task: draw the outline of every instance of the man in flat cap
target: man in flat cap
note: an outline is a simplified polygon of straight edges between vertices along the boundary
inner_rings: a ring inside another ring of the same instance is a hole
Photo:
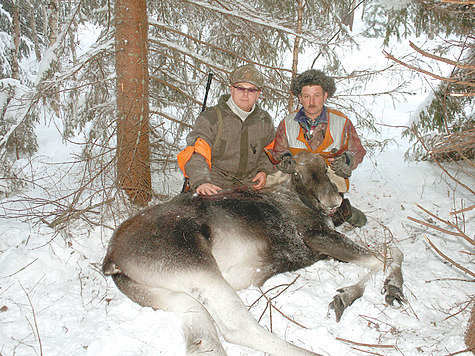
[[[216,106],[208,108],[198,116],[192,130],[187,136],[186,141],[188,146],[178,154],[178,163],[185,176],[189,178],[190,185],[198,194],[211,195],[216,194],[221,189],[239,185],[260,189],[265,186],[268,174],[272,172],[273,166],[263,149],[274,140],[275,131],[272,120],[269,114],[258,106],[257,102],[264,84],[264,77],[251,63],[237,68],[230,74],[230,94],[223,95]]]
[[[280,162],[279,166],[284,170],[293,164],[293,155],[305,150],[323,156],[328,164],[328,176],[337,186],[342,195],[349,190],[349,178],[352,172],[362,161],[366,153],[354,126],[347,116],[336,110],[327,107],[325,103],[328,98],[332,97],[336,90],[334,79],[326,75],[320,70],[310,69],[295,77],[291,84],[291,92],[298,97],[302,107],[297,111],[290,114],[281,121],[277,129],[273,147],[273,155]],[[350,205],[348,199],[344,199],[342,204],[332,218],[336,226],[346,221],[354,226],[360,227],[366,224],[367,219],[363,212]]]

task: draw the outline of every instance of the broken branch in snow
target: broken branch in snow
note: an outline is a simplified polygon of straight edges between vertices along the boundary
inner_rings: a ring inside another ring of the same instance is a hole
[[[35,333],[38,339],[39,349],[39,354],[43,356],[42,343],[39,331],[36,317],[36,313],[34,308],[30,297],[27,291],[26,291],[21,283],[19,283],[27,298],[30,306],[33,318],[34,324],[34,335]]]
[[[453,260],[443,253],[432,243],[428,237],[424,236],[427,241],[434,250],[441,256],[446,260],[456,267],[475,278],[475,273],[472,272],[468,269],[462,266]]]
[[[466,208],[461,209],[448,213],[451,215],[455,215],[465,212],[472,210],[475,208],[475,205],[472,205]]]
[[[285,292],[289,287],[293,285],[300,276],[301,275],[297,275],[291,283],[278,285],[271,288],[264,292],[259,286],[259,291],[261,292],[261,296],[253,302],[249,308],[251,308],[263,297],[266,299],[267,303],[259,319],[260,320],[264,314],[268,307],[269,308],[270,322],[270,329],[272,333],[272,308],[273,308],[288,320],[302,328],[306,329],[308,328],[299,323],[288,316],[275,306],[272,301]],[[266,294],[280,287],[285,287],[274,296],[270,297]]]
[[[38,258],[35,258],[35,259],[17,271],[9,275],[8,275],[0,278],[7,278],[12,276],[22,271],[38,260]]]
[[[350,340],[338,337],[336,337],[336,341],[337,340],[355,345],[368,347],[379,348],[395,348],[395,345],[389,345],[373,344],[363,343]]]

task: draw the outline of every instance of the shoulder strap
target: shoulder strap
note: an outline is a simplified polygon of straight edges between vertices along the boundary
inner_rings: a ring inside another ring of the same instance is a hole
[[[216,111],[218,120],[218,129],[215,140],[213,144],[213,149],[214,149],[219,141],[221,135],[223,122],[222,114],[218,106],[215,106]]]

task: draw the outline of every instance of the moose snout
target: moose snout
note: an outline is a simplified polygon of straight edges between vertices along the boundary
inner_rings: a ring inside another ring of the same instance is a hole
[[[320,200],[323,206],[327,213],[327,214],[331,215],[335,213],[338,209],[342,203],[343,199],[340,194],[336,193],[338,194],[333,194],[328,196],[324,199]]]

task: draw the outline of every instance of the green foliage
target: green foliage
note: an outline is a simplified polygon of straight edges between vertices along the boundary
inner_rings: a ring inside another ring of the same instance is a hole
[[[437,2],[426,0],[397,1],[390,2],[386,0],[376,0],[374,1],[365,2],[364,19],[369,25],[367,33],[368,36],[381,37],[385,37],[385,46],[389,43],[390,39],[395,37],[399,40],[412,35],[419,36],[424,35],[431,39],[440,36],[448,37],[453,35],[457,36],[469,34],[475,26],[475,19],[473,16],[473,5],[466,6],[454,4]]]
[[[437,89],[434,96],[427,106],[419,113],[418,118],[410,127],[403,132],[403,137],[408,137],[413,143],[412,147],[406,152],[406,159],[419,160],[429,160],[433,159],[432,151],[437,147],[442,145],[447,146],[447,136],[467,132],[472,132],[475,128],[475,114],[473,108],[473,96],[451,96],[450,93],[456,91],[462,94],[468,94],[470,90],[469,86],[451,85],[444,83]],[[468,142],[460,142],[451,149],[447,148],[442,155],[435,155],[439,160],[456,159],[461,159],[460,152],[470,159],[474,158],[474,148],[473,143]]]

